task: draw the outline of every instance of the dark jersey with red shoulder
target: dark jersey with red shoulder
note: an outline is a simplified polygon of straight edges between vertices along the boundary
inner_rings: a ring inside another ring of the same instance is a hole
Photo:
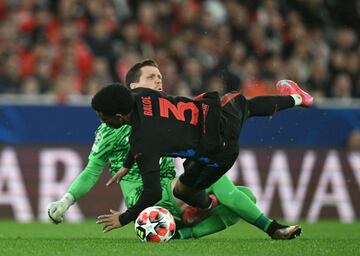
[[[221,145],[220,127],[221,111],[220,96],[215,92],[206,93],[195,100],[184,97],[174,97],[166,95],[158,91],[145,88],[138,88],[133,90],[135,102],[131,116],[131,120],[132,132],[130,136],[130,149],[129,156],[123,166],[130,167],[131,163],[130,159],[131,157],[137,162],[144,184],[144,191],[146,187],[145,183],[149,181],[156,183],[153,179],[159,171],[159,161],[162,156],[182,157],[184,158],[199,157],[218,149]],[[147,203],[147,196],[142,195],[136,205],[128,210],[121,218],[122,225],[135,218]]]

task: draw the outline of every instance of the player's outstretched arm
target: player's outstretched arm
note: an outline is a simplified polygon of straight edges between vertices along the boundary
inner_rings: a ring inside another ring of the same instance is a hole
[[[101,163],[94,160],[89,160],[88,164],[82,172],[72,183],[67,192],[60,200],[50,203],[47,208],[47,213],[49,218],[53,223],[58,224],[62,222],[65,214],[70,207],[77,201],[87,194],[93,187],[97,182],[104,168],[104,164]]]

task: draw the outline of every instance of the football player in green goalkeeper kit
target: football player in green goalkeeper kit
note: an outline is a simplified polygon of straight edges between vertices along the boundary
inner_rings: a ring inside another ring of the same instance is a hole
[[[291,226],[282,225],[264,215],[257,207],[255,197],[249,188],[241,186],[235,186],[225,175],[206,190],[215,195],[218,205],[209,211],[201,211],[197,212],[174,197],[172,191],[172,185],[175,181],[175,169],[172,158],[161,158],[160,171],[162,194],[162,199],[156,204],[169,210],[177,221],[178,229],[175,237],[180,239],[197,238],[217,232],[236,223],[239,219],[243,219],[249,223],[254,225],[268,234],[271,238],[284,240],[294,238],[302,233],[299,225]],[[113,177],[107,185],[120,180],[120,185],[127,208],[133,206],[141,195],[143,186],[141,177],[136,164],[132,166],[131,170],[121,169],[129,148],[128,138],[132,127],[125,125],[118,129],[112,128],[103,123],[97,128],[95,141],[89,156],[89,162],[83,171],[73,182],[64,196],[58,201],[50,203],[47,210],[48,215],[52,222],[57,224],[63,221],[63,217],[70,206],[87,194],[99,179],[106,163],[110,164],[110,172]],[[134,65],[129,71],[126,77],[126,83],[132,90],[140,86],[162,91],[162,79],[161,74],[155,62],[149,59]],[[119,212],[111,211],[107,218],[104,228],[105,233],[117,227]]]

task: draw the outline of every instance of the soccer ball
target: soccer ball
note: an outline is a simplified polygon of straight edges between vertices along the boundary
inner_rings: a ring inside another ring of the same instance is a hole
[[[140,213],[135,222],[135,231],[137,236],[141,241],[146,242],[166,242],[170,240],[174,234],[176,229],[176,225],[173,217],[171,213],[167,209],[157,206],[153,206],[145,209]]]

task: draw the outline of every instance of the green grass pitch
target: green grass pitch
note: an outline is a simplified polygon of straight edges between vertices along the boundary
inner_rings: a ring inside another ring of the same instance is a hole
[[[0,221],[0,255],[93,255],[133,255],[170,256],[185,255],[192,256],[203,255],[208,256],[219,255],[223,256],[230,255],[329,255],[353,256],[360,255],[360,222],[345,225],[335,221],[322,221],[314,224],[302,223],[303,233],[300,238],[290,241],[272,241],[263,233],[257,229],[245,223],[238,224],[222,232],[198,240],[176,240],[161,244],[141,243],[135,236],[132,223],[121,229],[105,234],[101,233],[101,225],[95,225],[95,221],[89,221],[79,224],[62,224],[58,225],[38,223],[24,224],[19,224],[12,221]]]

